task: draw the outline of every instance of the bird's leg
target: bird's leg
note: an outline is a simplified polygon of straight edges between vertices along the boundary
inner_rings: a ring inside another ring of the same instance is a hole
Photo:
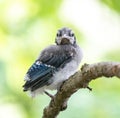
[[[46,91],[43,92],[50,97],[51,99],[55,99],[53,98],[55,97]]]

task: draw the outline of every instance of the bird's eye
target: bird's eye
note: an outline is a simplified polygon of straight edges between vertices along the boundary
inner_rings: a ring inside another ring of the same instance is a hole
[[[61,32],[58,32],[57,35],[57,37],[61,37],[62,36]]]
[[[59,33],[57,33],[57,38],[59,35]]]
[[[74,33],[71,33],[72,38],[74,35]]]

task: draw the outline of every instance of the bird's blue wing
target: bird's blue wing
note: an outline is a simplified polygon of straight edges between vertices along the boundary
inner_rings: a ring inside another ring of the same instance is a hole
[[[36,90],[36,89],[45,85],[49,85],[50,83],[49,79],[53,76],[53,74],[56,70],[56,68],[55,67],[44,64],[43,63],[35,62],[30,68],[27,73],[26,75],[28,79],[24,85],[23,84],[24,90],[25,91],[27,91],[29,89],[32,91]]]

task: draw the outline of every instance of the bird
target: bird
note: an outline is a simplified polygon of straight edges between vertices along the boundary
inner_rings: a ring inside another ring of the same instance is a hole
[[[76,37],[74,33],[71,29],[67,27],[63,27],[63,28],[58,29],[55,40],[55,44],[48,46],[44,49],[43,49],[38,57],[34,62],[25,75],[24,80],[25,82],[23,86],[23,90],[24,92],[29,91],[32,97],[35,97],[36,95],[45,93],[50,96],[50,94],[45,90],[59,90],[60,87],[62,83],[66,80],[76,72],[83,57],[83,52],[79,45],[78,45],[76,41]]]

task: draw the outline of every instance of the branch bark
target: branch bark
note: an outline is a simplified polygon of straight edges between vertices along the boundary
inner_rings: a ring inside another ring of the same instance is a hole
[[[120,63],[114,62],[99,62],[101,63],[92,64],[88,65],[90,64],[85,64],[80,68],[82,69],[77,72],[62,84],[61,88],[59,90],[54,96],[52,100],[50,101],[49,106],[48,106],[44,109],[43,116],[42,118],[56,118],[59,113],[67,108],[67,102],[71,95],[77,91],[78,89],[83,88],[89,88],[88,86],[89,82],[93,80],[103,76],[106,77],[111,77],[115,76],[119,78],[120,78]]]

